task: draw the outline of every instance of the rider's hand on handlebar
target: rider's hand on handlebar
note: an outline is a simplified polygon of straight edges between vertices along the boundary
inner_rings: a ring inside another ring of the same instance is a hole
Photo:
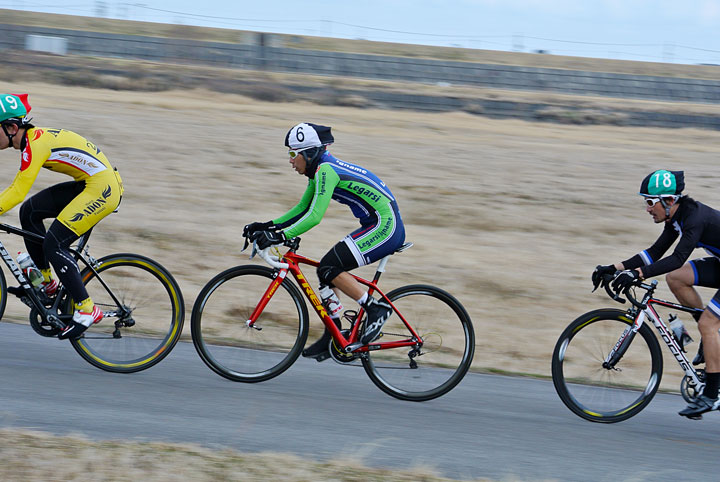
[[[245,225],[243,229],[243,237],[249,237],[256,232],[266,230],[273,226],[273,221],[266,222],[255,222]]]
[[[250,235],[250,239],[255,242],[260,250],[265,249],[273,245],[282,244],[286,239],[284,233],[281,231],[277,231],[265,230],[263,231],[258,231]]]
[[[592,274],[591,279],[594,287],[593,290],[594,291],[598,288],[602,281],[605,275],[614,275],[616,269],[614,265],[598,265]]]
[[[615,278],[612,283],[612,289],[617,293],[623,292],[632,286],[638,284],[640,280],[640,276],[638,270],[633,269],[620,272]]]

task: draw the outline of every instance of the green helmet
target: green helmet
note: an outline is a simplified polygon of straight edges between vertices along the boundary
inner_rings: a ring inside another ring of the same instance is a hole
[[[7,121],[14,121],[19,124],[24,124],[28,122],[27,115],[30,111],[31,107],[28,101],[28,94],[0,94],[0,123],[3,123]]]
[[[644,178],[641,184],[639,194],[646,197],[673,196],[681,196],[685,186],[684,183],[684,171],[656,170]]]

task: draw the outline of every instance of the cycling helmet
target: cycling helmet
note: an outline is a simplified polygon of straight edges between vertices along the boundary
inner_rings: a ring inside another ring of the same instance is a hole
[[[639,195],[648,198],[658,198],[665,209],[666,218],[670,218],[670,210],[671,206],[666,203],[666,199],[672,199],[676,202],[681,196],[685,186],[684,181],[684,171],[656,170],[645,177],[641,183]]]
[[[639,194],[646,197],[671,196],[680,196],[685,187],[684,182],[684,171],[656,170],[644,178],[641,184]]]
[[[300,123],[291,128],[285,136],[285,146],[294,152],[303,154],[307,162],[307,168],[305,173],[309,178],[313,178],[320,158],[326,150],[326,146],[334,143],[334,138],[331,132],[331,127],[309,123]]]
[[[31,107],[28,101],[28,94],[2,94],[0,97],[0,123],[13,122],[19,125],[26,125],[29,121],[27,115],[30,111]]]
[[[32,127],[27,116],[31,109],[28,99],[28,94],[0,94],[0,126],[7,137],[9,146],[13,146],[13,139],[17,132],[13,134],[8,133],[7,125],[14,124],[19,127]]]

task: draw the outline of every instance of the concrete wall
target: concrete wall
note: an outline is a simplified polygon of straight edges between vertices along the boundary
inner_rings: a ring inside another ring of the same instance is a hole
[[[234,68],[323,74],[328,75],[430,83],[445,83],[511,89],[631,98],[708,103],[720,103],[720,82],[718,81],[523,67],[332,52],[273,47],[272,36],[258,37],[262,40],[244,44],[234,44],[111,34],[0,24],[0,49],[10,48],[23,49],[28,35],[59,37],[67,38],[67,53],[92,56],[134,58],[147,60],[202,64]]]

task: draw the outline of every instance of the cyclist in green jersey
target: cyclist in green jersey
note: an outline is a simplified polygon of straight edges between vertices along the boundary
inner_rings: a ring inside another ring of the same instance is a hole
[[[331,309],[339,304],[330,303],[331,298],[336,300],[335,288],[358,302],[368,315],[360,341],[366,345],[376,339],[392,311],[390,305],[369,295],[366,288],[355,280],[347,271],[375,262],[397,250],[404,242],[405,232],[396,200],[389,188],[374,174],[363,167],[340,160],[328,152],[327,146],[335,141],[330,127],[308,123],[301,123],[291,128],[285,138],[285,146],[289,148],[290,164],[300,174],[308,178],[307,189],[298,204],[285,214],[268,222],[255,222],[245,226],[243,234],[251,238],[262,249],[300,235],[320,223],[332,199],[349,206],[361,226],[333,246],[321,260],[317,269],[321,295],[330,306],[329,313],[336,325],[340,326],[341,308]],[[323,336],[303,352],[303,356],[323,360],[329,357],[330,334],[326,329]]]

